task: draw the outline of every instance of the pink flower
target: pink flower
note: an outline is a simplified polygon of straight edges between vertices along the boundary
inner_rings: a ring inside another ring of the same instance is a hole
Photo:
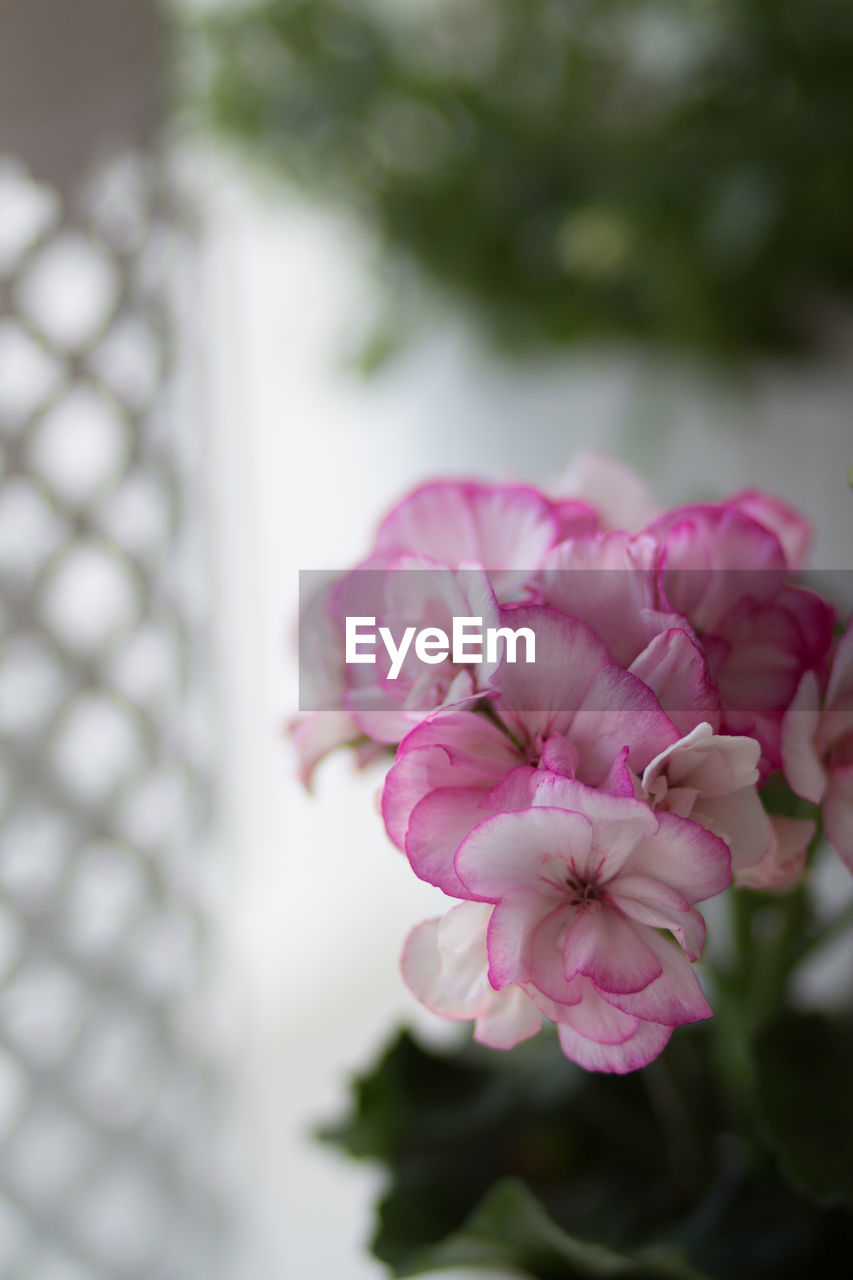
[[[499,600],[508,601],[523,592],[528,578],[558,541],[597,526],[597,513],[583,502],[550,502],[537,490],[526,486],[488,485],[474,482],[450,481],[430,483],[416,490],[397,504],[379,527],[373,556],[391,560],[406,552],[424,556],[450,567],[477,563],[488,570]]]
[[[403,976],[418,999],[441,1016],[475,1022],[475,1038],[500,1049],[510,1047],[552,1021],[566,1055],[587,1069],[624,1073],[645,1065],[661,1051],[676,1027],[711,1015],[692,966],[700,958],[706,927],[696,905],[736,883],[762,889],[788,889],[803,873],[815,823],[767,814],[757,786],[781,763],[797,793],[822,805],[825,830],[853,871],[853,622],[838,647],[830,674],[834,612],[825,600],[789,580],[805,562],[812,534],[806,521],[784,502],[749,490],[722,502],[659,510],[637,478],[614,461],[586,458],[553,499],[530,487],[457,482],[427,484],[405,497],[382,522],[369,557],[322,588],[303,611],[302,706],[317,707],[292,729],[306,783],[325,750],[347,742],[365,759],[399,744],[380,799],[386,829],[418,875],[457,901],[443,917],[419,924],[405,944]],[[399,642],[432,627],[449,637],[457,619],[526,632],[536,645],[532,663],[492,648],[483,662],[439,637],[431,653]],[[371,658],[355,661],[346,619],[372,627]]]
[[[853,619],[838,645],[821,709],[820,684],[815,672],[809,671],[804,675],[782,725],[782,757],[785,774],[793,790],[802,797],[821,805],[825,836],[853,872]]]
[[[776,535],[782,548],[787,566],[794,570],[800,570],[807,565],[813,540],[813,530],[809,521],[799,512],[773,495],[754,489],[739,492],[727,500],[727,505],[736,507]]]
[[[622,1073],[646,1064],[666,1046],[674,1027],[626,1016],[600,997],[589,979],[576,980],[580,998],[572,1007],[550,1000],[530,984],[512,983],[496,991],[489,980],[488,929],[495,908],[488,904],[468,901],[457,904],[443,916],[423,922],[412,930],[404,947],[401,964],[404,979],[415,997],[434,1014],[453,1020],[474,1022],[474,1039],[490,1047],[506,1050],[538,1033],[545,1016],[558,1025],[561,1044],[568,1057],[586,1069]]]
[[[390,682],[386,663],[346,665],[344,647],[346,616],[375,616],[377,626],[387,625],[399,639],[407,625],[438,626],[447,631],[451,616],[480,616],[486,628],[496,615],[497,603],[525,597],[528,584],[552,547],[564,539],[596,527],[598,516],[587,504],[566,499],[552,502],[531,487],[446,481],[424,485],[398,503],[380,525],[374,548],[358,567],[326,584],[304,608],[300,624],[300,677],[307,693],[303,702],[306,712],[291,728],[300,763],[300,775],[308,783],[318,762],[332,749],[364,737],[383,743],[396,743],[429,712],[469,700],[489,674],[488,668],[455,668],[449,662],[425,671],[410,660],[402,676]]]
[[[452,569],[421,556],[406,554],[395,559],[384,572],[366,571],[368,598],[364,600],[363,571],[353,571],[342,584],[336,600],[342,619],[348,614],[359,615],[368,603],[377,626],[386,626],[399,645],[408,628],[438,627],[448,637],[452,631],[454,617],[479,617],[485,629],[498,624],[499,607],[487,573],[481,566],[473,565]],[[450,656],[435,664],[423,664],[410,644],[400,670],[394,671],[387,648],[374,654],[374,663],[348,666],[343,702],[362,734],[378,742],[398,743],[414,725],[439,708],[456,706],[475,699],[483,691],[496,664],[455,665]]]
[[[802,878],[806,865],[809,848],[816,830],[816,822],[775,815],[769,818],[773,837],[768,850],[759,861],[739,870],[736,878],[739,885],[765,891],[782,891],[794,887]]]
[[[642,528],[657,517],[661,509],[654,500],[645,482],[625,464],[614,458],[589,452],[579,452],[557,487],[557,492],[589,504],[598,512],[600,528],[633,532]]]
[[[681,508],[666,513],[639,535],[616,532],[582,534],[551,550],[535,583],[545,602],[590,624],[603,640],[616,661],[629,668],[657,633],[681,627],[701,649],[706,665],[705,680],[722,705],[722,724],[728,732],[757,738],[762,746],[761,777],[780,765],[780,723],[804,671],[821,665],[831,642],[833,611],[818,595],[788,584],[786,553],[777,535],[735,504]],[[785,527],[786,538],[794,545],[794,532]],[[794,550],[805,546],[801,537]]]
[[[299,779],[310,790],[316,767],[324,757],[339,746],[352,745],[362,736],[361,731],[343,703],[345,694],[343,633],[334,625],[332,603],[336,579],[323,584],[303,605],[300,620],[300,687],[302,705],[314,707],[295,717],[287,727],[297,755]]]
[[[293,718],[286,727],[296,752],[298,778],[309,792],[312,788],[314,773],[319,763],[332,751],[338,747],[355,745],[360,736],[360,731],[349,713],[341,711],[322,710],[301,714]]]
[[[821,668],[831,645],[834,610],[816,594],[789,584],[787,554],[798,554],[804,546],[802,531],[795,537],[793,512],[786,523],[773,503],[771,519],[783,530],[785,547],[775,531],[751,516],[737,502],[680,508],[666,513],[645,531],[660,542],[660,608],[682,613],[698,636],[721,697],[724,730],[757,738],[762,747],[760,767],[762,777],[781,765],[781,722],[805,670]],[[757,494],[742,500],[754,510],[762,508]]]
[[[722,838],[730,848],[735,879],[742,884],[741,873],[771,855],[776,846],[774,830],[756,789],[760,748],[757,741],[746,737],[715,735],[710,724],[700,724],[690,733],[664,750],[645,769],[642,780],[642,792],[656,810],[670,812],[699,823]]]
[[[475,1039],[492,1047],[506,1049],[537,1033],[542,1026],[542,1016],[531,998],[520,986],[514,985],[497,992],[488,980],[487,930],[492,911],[491,905],[468,901],[457,904],[442,917],[427,921],[416,927],[409,936],[403,951],[402,968],[405,981],[420,1002],[435,1013],[448,1018],[475,1021]]]
[[[661,1050],[672,1027],[711,1015],[691,968],[704,943],[704,920],[692,904],[721,892],[731,881],[730,855],[724,842],[699,825],[667,813],[655,814],[644,802],[609,794],[545,772],[533,782],[530,807],[486,817],[461,844],[454,859],[457,877],[472,896],[495,903],[487,934],[489,984],[498,991],[517,983],[557,1014],[563,1048],[570,1057],[591,1069],[625,1071],[644,1065]],[[670,931],[678,945],[662,937],[658,930]]]
[[[751,490],[722,503],[687,506],[665,511],[638,533],[590,532],[574,536],[550,552],[536,581],[544,601],[587,622],[597,631],[617,661],[628,667],[655,633],[680,625],[702,646],[711,682],[718,688],[726,731],[758,738],[762,749],[760,767],[762,778],[780,765],[780,724],[804,671],[821,667],[832,641],[833,609],[817,595],[788,583],[789,570],[802,564],[810,542],[810,528],[804,519],[778,500]]]
[[[649,536],[632,536],[620,530],[586,534],[569,539],[550,552],[535,582],[546,604],[585,622],[596,631],[616,661],[627,668],[657,633],[677,624],[690,631],[687,620],[671,612],[663,616],[658,606],[657,568],[660,558],[660,545]]]
[[[524,778],[536,770],[546,770],[632,797],[639,788],[639,779],[650,762],[682,737],[681,729],[663,712],[657,695],[686,709],[692,696],[701,703],[694,722],[713,712],[708,710],[701,657],[689,637],[679,629],[656,638],[637,662],[649,683],[613,664],[601,640],[583,623],[538,605],[511,610],[514,623],[530,627],[536,635],[537,661],[532,665],[503,663],[491,680],[490,716],[467,710],[441,713],[414,729],[403,741],[383,789],[382,810],[389,836],[405,850],[417,875],[456,897],[469,896],[460,884],[452,860],[460,841],[489,811],[507,807],[506,792],[525,786]]]

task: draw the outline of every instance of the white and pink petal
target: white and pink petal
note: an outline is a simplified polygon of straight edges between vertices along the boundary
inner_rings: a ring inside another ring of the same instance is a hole
[[[496,814],[483,820],[459,846],[455,859],[455,871],[462,884],[474,895],[494,901],[516,890],[533,889],[547,898],[564,896],[567,873],[573,862],[578,868],[586,865],[592,837],[592,823],[583,814],[559,808],[538,807]]]
[[[405,839],[405,852],[416,875],[421,879],[440,888],[450,896],[475,900],[483,896],[468,889],[459,878],[454,867],[454,858],[457,850],[464,839],[482,820],[487,793],[481,788],[452,787],[435,790],[423,798],[412,810]]]
[[[731,882],[731,854],[725,841],[697,823],[666,812],[657,812],[658,825],[656,832],[639,842],[625,862],[624,874],[648,876],[674,888],[690,903],[703,901],[723,891]]]
[[[642,935],[647,931],[638,930],[629,918],[619,911],[600,903],[593,903],[586,907],[567,931],[563,947],[564,976],[567,982],[578,976],[588,978],[598,991],[604,993],[635,993],[646,987],[662,974],[662,966]]]
[[[662,935],[652,928],[643,929],[645,944],[655,953],[662,970],[659,977],[639,991],[631,993],[601,992],[604,997],[624,1013],[649,1021],[671,1026],[681,1025],[708,1018],[714,1013],[703,994],[694,970],[681,949],[675,941]]]
[[[826,788],[827,774],[816,742],[820,725],[820,690],[815,673],[810,671],[803,676],[782,722],[781,737],[782,766],[787,780],[796,794],[813,802],[819,802]]]
[[[671,1037],[672,1027],[641,1021],[633,1035],[628,1040],[616,1045],[601,1044],[582,1035],[566,1022],[562,1022],[557,1026],[561,1048],[567,1057],[585,1070],[619,1074],[625,1074],[646,1066],[662,1052]]]

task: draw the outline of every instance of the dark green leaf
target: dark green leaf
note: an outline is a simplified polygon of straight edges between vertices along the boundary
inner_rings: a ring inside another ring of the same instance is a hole
[[[783,1169],[795,1184],[818,1201],[853,1206],[853,1026],[816,1014],[786,1014],[760,1035],[756,1046],[757,1074],[757,1101],[767,1135]]]
[[[853,297],[853,243],[848,222],[853,196],[853,6],[843,0],[539,0],[532,12],[529,0],[457,0],[441,5],[439,22],[431,5],[355,3],[351,0],[269,0],[205,17],[201,30],[207,55],[197,99],[207,121],[306,189],[366,216],[397,260],[413,261],[506,346],[632,338],[719,357],[815,347],[833,314]]]
[[[574,1239],[556,1225],[536,1199],[522,1183],[508,1179],[495,1187],[457,1233],[435,1248],[426,1252],[397,1274],[410,1277],[428,1269],[443,1266],[474,1265],[516,1267],[542,1280],[595,1280],[599,1277],[629,1277],[635,1280],[701,1280],[700,1274],[674,1252],[658,1251],[652,1256],[630,1258],[599,1245]]]
[[[621,1078],[583,1073],[564,1058],[555,1037],[543,1035],[505,1055],[469,1043],[453,1054],[426,1051],[404,1033],[391,1047],[372,1073],[355,1083],[352,1116],[323,1135],[352,1154],[383,1159],[390,1172],[389,1186],[379,1210],[379,1228],[373,1247],[379,1257],[396,1267],[407,1263],[415,1251],[435,1243],[457,1229],[495,1182],[507,1176],[521,1179],[570,1233],[617,1248],[643,1241],[687,1210],[706,1184],[714,1158],[711,1143],[716,1107],[711,1091],[703,1031],[684,1033],[652,1070]]]

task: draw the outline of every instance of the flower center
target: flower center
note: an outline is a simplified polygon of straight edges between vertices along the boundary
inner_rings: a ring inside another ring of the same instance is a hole
[[[595,880],[589,880],[582,877],[573,869],[566,875],[565,882],[566,886],[569,891],[569,901],[571,906],[587,906],[590,902],[598,900],[599,892]]]
[[[554,853],[540,872],[540,881],[549,888],[549,896],[555,896],[577,907],[584,907],[605,899],[607,877],[603,877],[604,855],[593,865],[587,864],[580,870],[573,856],[567,861],[564,854]]]

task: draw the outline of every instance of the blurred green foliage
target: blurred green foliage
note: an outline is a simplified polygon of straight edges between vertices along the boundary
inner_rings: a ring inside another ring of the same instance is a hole
[[[447,1267],[513,1267],[513,1273],[545,1280],[603,1280],[608,1277],[619,1277],[625,1280],[709,1280],[687,1262],[679,1250],[653,1249],[632,1257],[596,1244],[575,1239],[556,1225],[523,1183],[508,1178],[494,1186],[458,1231],[413,1261],[413,1271],[405,1270],[402,1275],[422,1275],[425,1266],[431,1274]],[[514,1268],[524,1268],[520,1274]]]
[[[381,1160],[389,1176],[372,1248],[397,1276],[415,1275],[434,1267],[469,1263],[517,1267],[536,1280],[616,1275],[648,1280],[802,1280],[803,1275],[848,1278],[853,1247],[851,1188],[850,1022],[783,1011],[765,1027],[753,1045],[755,1081],[752,1104],[746,1111],[733,1104],[713,1066],[712,1023],[679,1030],[660,1060],[628,1077],[587,1074],[565,1061],[554,1037],[542,1035],[504,1055],[468,1043],[453,1052],[428,1051],[403,1032],[368,1074],[355,1081],[350,1116],[323,1135],[352,1154]]]
[[[204,105],[209,121],[294,181],[367,216],[390,248],[400,250],[475,311],[495,337],[515,345],[607,338],[636,338],[720,356],[817,346],[853,291],[853,7],[847,0],[272,0],[205,19]]]
[[[354,1082],[350,1114],[322,1135],[354,1156],[378,1160],[388,1172],[372,1249],[399,1277],[466,1262],[515,1267],[536,1280],[622,1275],[652,1280],[794,1280],[813,1273],[847,1278],[853,1253],[853,1011],[801,1014],[791,1003],[791,979],[805,956],[850,931],[853,908],[843,905],[828,925],[803,886],[784,894],[734,890],[730,899],[732,946],[705,974],[713,992],[714,1018],[677,1030],[660,1057],[640,1071],[623,1076],[584,1072],[565,1059],[552,1027],[504,1055],[469,1041],[446,1053],[427,1050],[403,1032],[370,1070]]]

